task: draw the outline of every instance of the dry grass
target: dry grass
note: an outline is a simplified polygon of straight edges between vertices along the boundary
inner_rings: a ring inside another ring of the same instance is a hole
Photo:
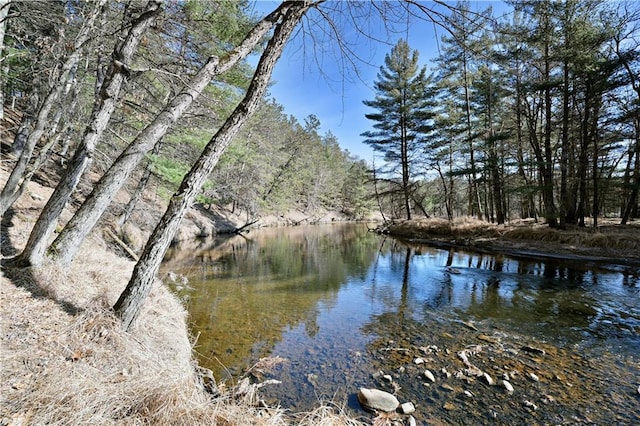
[[[553,229],[546,227],[523,227],[508,229],[503,233],[503,238],[518,241],[527,241],[544,242],[575,247],[593,248],[606,250],[619,251],[628,251],[632,253],[640,253],[640,229],[632,226],[622,227],[624,226],[593,229],[594,228],[562,230]]]
[[[453,238],[486,237],[496,237],[500,236],[500,232],[497,226],[490,223],[467,217],[461,217],[450,221],[440,218],[435,218],[406,221],[398,221],[388,224],[387,229],[390,234],[397,236],[411,238],[436,238],[440,237]]]
[[[597,249],[614,256],[623,254],[627,256],[640,257],[640,225],[629,225],[623,226],[611,223],[597,228],[580,228],[576,227],[566,230],[552,229],[543,224],[522,221],[506,225],[499,226],[471,218],[455,218],[452,222],[445,219],[436,218],[394,222],[388,225],[385,231],[394,236],[416,239],[472,240],[476,239],[489,240],[505,240],[523,242],[534,244],[545,243],[545,248],[551,252],[562,249]]]

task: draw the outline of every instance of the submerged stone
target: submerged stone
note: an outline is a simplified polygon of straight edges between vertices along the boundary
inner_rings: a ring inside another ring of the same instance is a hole
[[[437,382],[436,381],[434,374],[429,370],[427,368],[424,372],[424,376],[433,383]]]
[[[506,380],[503,380],[502,384],[505,389],[510,393],[514,392],[514,389],[510,382]]]

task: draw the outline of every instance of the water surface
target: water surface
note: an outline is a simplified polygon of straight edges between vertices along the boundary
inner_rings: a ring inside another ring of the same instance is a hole
[[[250,370],[255,381],[273,377],[283,383],[265,390],[267,400],[295,410],[309,409],[320,400],[342,401],[358,413],[352,396],[359,386],[384,388],[417,405],[416,419],[423,422],[438,418],[449,424],[583,422],[617,418],[623,424],[640,416],[640,397],[635,389],[640,383],[640,276],[637,270],[562,260],[545,261],[465,252],[403,243],[368,231],[366,225],[325,225],[261,230],[215,242],[212,247],[195,251],[175,250],[164,269],[187,275],[191,289],[181,290],[191,316],[201,364],[213,370],[219,381],[234,381]],[[466,368],[455,354],[472,347],[473,364],[497,379],[494,387],[460,373]],[[500,377],[509,377],[518,390],[511,395],[498,385]],[[437,377],[435,385],[423,377],[424,367],[433,370]],[[392,382],[379,377],[379,370],[392,376]],[[544,349],[544,354],[527,352],[522,348]],[[275,362],[255,364],[267,357]],[[536,383],[526,378],[535,371]],[[424,364],[415,364],[416,357],[426,360]]]

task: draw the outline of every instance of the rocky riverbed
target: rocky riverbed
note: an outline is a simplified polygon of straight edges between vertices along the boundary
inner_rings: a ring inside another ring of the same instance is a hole
[[[404,317],[396,322],[386,321],[390,329],[368,330],[380,336],[369,344],[366,353],[355,353],[352,360],[336,360],[326,371],[342,371],[347,380],[338,384],[344,388],[351,384],[345,395],[335,394],[336,399],[345,397],[354,416],[364,416],[377,424],[400,425],[481,425],[573,425],[600,424],[623,425],[640,424],[640,367],[638,355],[619,353],[614,350],[596,352],[584,347],[554,343],[521,335],[514,331],[505,332],[487,321],[476,323],[452,320],[435,321],[428,327]],[[394,412],[364,411],[355,396],[361,387],[385,391],[397,398],[400,405]],[[285,380],[267,393],[287,405],[287,395],[296,394],[295,381]],[[315,377],[308,385],[315,386],[318,394],[327,393],[329,385]],[[405,402],[414,406],[407,414],[403,413]],[[272,377],[286,376],[286,362],[280,376],[276,370]]]
[[[458,323],[458,327],[450,330],[424,330],[422,326],[407,321],[398,340],[376,340],[370,347],[376,372],[372,373],[372,379],[378,389],[386,390],[399,396],[400,401],[412,401],[416,407],[415,418],[424,424],[621,424],[637,424],[640,419],[640,395],[637,390],[640,371],[637,357],[608,352],[596,354],[576,347],[563,348],[547,342],[539,341],[469,323]]]

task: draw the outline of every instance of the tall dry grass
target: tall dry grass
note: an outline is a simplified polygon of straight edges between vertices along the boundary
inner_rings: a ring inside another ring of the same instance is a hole
[[[585,248],[608,250],[615,254],[620,251],[640,257],[640,227],[631,225],[624,226],[616,225],[608,225],[595,228],[580,228],[576,227],[566,230],[553,229],[542,223],[519,222],[500,226],[468,217],[461,217],[450,221],[440,218],[421,219],[408,221],[396,221],[387,225],[385,231],[392,235],[405,238],[418,239],[499,239],[536,243],[550,243],[576,249]],[[549,246],[549,250],[553,250],[553,246]]]
[[[386,229],[391,235],[408,238],[421,238],[426,239],[443,237],[441,238],[500,237],[500,231],[496,225],[469,217],[459,217],[451,221],[441,218],[435,218],[398,221],[392,222],[387,225]]]
[[[228,388],[215,398],[207,392],[194,359],[187,323],[187,313],[177,298],[159,282],[155,286],[133,330],[128,333],[123,332],[109,308],[123,289],[132,271],[133,263],[111,253],[101,239],[94,237],[83,249],[77,260],[69,269],[50,264],[36,270],[26,269],[7,271],[0,278],[0,301],[2,305],[2,328],[0,360],[2,367],[0,378],[4,384],[0,401],[0,416],[4,424],[67,425],[249,425],[360,425],[330,403],[308,413],[288,413],[282,408],[260,408],[245,397],[237,397],[233,388]]]

